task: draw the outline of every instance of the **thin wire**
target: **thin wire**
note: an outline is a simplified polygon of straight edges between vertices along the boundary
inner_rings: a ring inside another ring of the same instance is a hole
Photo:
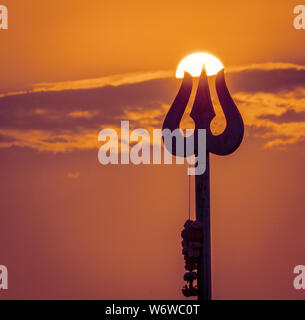
[[[188,180],[189,184],[188,182],[189,192],[189,209],[188,207],[189,221],[190,219],[190,213],[191,207],[190,209],[191,203],[190,204],[191,200],[191,189],[190,191],[191,185],[191,175],[189,175],[189,180],[188,178],[189,182]]]

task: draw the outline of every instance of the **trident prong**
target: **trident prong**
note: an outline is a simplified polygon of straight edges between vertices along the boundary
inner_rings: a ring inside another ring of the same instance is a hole
[[[197,91],[193,107],[190,116],[195,121],[194,139],[195,149],[194,153],[197,154],[198,138],[197,129],[206,129],[206,146],[207,150],[206,155],[206,171],[201,175],[196,175],[196,219],[202,222],[203,228],[203,243],[200,261],[198,265],[198,300],[211,300],[212,296],[211,273],[211,263],[210,210],[210,190],[209,167],[209,153],[220,155],[227,155],[235,151],[241,144],[244,134],[244,125],[242,117],[233,100],[229,92],[225,81],[224,70],[219,71],[216,77],[216,91],[226,119],[226,127],[223,133],[217,136],[213,135],[210,129],[211,122],[216,115],[212,104],[207,76],[204,68],[200,77]],[[192,91],[192,77],[186,71],[179,91],[163,123],[163,130],[168,128],[171,132],[179,128],[180,124]],[[177,155],[176,140],[172,140],[171,149],[172,154]],[[179,156],[188,157],[186,145],[188,138],[183,136],[184,142],[184,154]]]
[[[207,151],[217,155],[227,155],[234,152],[242,142],[244,134],[244,126],[242,117],[229,92],[225,80],[223,68],[216,76],[216,91],[226,119],[226,127],[223,133],[217,136],[213,135],[210,129],[211,122],[216,115],[211,101],[209,86],[205,69],[203,69],[200,77],[196,96],[192,110],[190,114],[195,123],[195,129],[207,129]],[[192,78],[190,74],[186,72],[177,96],[167,114],[163,124],[163,129],[170,129],[170,131],[178,129],[190,97],[192,89]],[[176,145],[174,140],[171,152],[176,156]],[[184,151],[184,157],[191,156]],[[185,145],[188,138],[183,137]],[[197,146],[197,140],[194,145]]]

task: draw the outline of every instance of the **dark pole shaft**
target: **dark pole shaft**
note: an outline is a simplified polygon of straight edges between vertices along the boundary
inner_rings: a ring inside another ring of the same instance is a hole
[[[211,284],[211,247],[210,224],[210,195],[209,158],[209,154],[207,151],[206,160],[206,172],[202,175],[196,175],[196,216],[197,220],[201,221],[203,225],[203,243],[201,260],[198,266],[198,300],[211,300],[212,291]]]

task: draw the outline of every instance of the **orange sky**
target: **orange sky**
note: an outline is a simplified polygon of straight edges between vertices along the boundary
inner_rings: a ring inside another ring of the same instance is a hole
[[[8,291],[0,294],[5,298],[108,299],[182,299],[183,259],[180,246],[180,232],[187,215],[187,179],[185,166],[100,166],[97,158],[99,129],[107,127],[118,128],[120,120],[131,120],[133,127],[160,128],[165,115],[177,92],[181,81],[173,77],[178,62],[188,53],[201,50],[213,53],[225,64],[228,86],[245,122],[245,139],[240,148],[232,155],[225,157],[212,156],[211,165],[212,251],[214,299],[304,299],[304,293],[293,289],[293,267],[304,262],[304,210],[305,72],[304,31],[293,29],[293,7],[300,1],[257,1],[251,4],[244,1],[147,1],[51,0],[0,0],[9,8],[9,31],[0,31],[0,148],[1,182],[0,191],[2,231],[0,235],[0,263],[8,266],[10,278]],[[217,114],[215,129],[222,127],[221,111],[215,102]]]
[[[245,64],[256,62],[288,62],[304,63],[304,34],[293,28],[293,8],[299,1],[272,0],[266,1],[259,0],[250,5],[243,0],[227,1],[156,1],[108,1],[92,0],[88,2],[81,0],[54,0],[50,1],[30,0],[25,1],[11,0],[2,0],[9,8],[9,31],[0,33],[1,52],[0,50],[1,71],[0,90],[11,90],[17,86],[24,87],[38,82],[71,80],[98,77],[111,74],[140,71],[147,71],[175,69],[179,60],[189,52],[201,50],[213,53],[221,59],[226,66]]]

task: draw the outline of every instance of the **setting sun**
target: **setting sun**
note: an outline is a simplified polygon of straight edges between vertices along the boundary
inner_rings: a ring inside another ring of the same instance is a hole
[[[224,67],[220,60],[214,56],[208,53],[204,53],[198,52],[200,53],[196,53],[186,56],[179,64],[176,73],[176,78],[183,78],[185,71],[189,73],[194,77],[199,77],[204,65],[208,76],[216,75],[220,70],[224,68]]]

